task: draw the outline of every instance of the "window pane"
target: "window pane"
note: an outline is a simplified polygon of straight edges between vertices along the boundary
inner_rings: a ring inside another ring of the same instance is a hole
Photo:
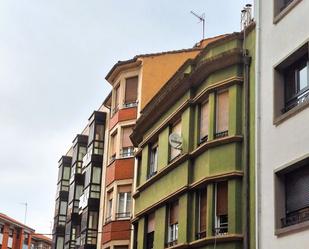
[[[137,91],[138,81],[138,77],[133,77],[126,79],[125,96],[125,103],[129,103],[136,102],[137,98]]]
[[[90,211],[89,214],[89,228],[92,229],[97,229],[98,221],[98,213],[96,212]]]
[[[120,213],[124,213],[125,203],[125,193],[119,193],[118,196],[118,211],[116,212]]]
[[[70,175],[70,167],[64,167],[63,178],[64,179],[69,179]]]
[[[86,147],[82,146],[80,146],[79,149],[78,160],[81,161],[82,161],[82,160],[85,155],[87,151]]]
[[[181,153],[181,149],[180,148],[178,149],[174,148],[170,146],[170,160],[174,159],[176,157]],[[172,127],[171,133],[175,133],[180,135],[181,137],[181,121],[180,121]]]
[[[67,202],[65,201],[61,201],[60,204],[60,214],[62,215],[66,215],[67,207]]]
[[[97,167],[93,167],[93,172],[92,181],[93,183],[100,184],[101,182],[101,168]]]
[[[95,140],[103,141],[104,139],[104,125],[100,124],[97,124],[96,127]]]
[[[299,71],[299,89],[300,91],[308,86],[308,70],[307,72],[308,68],[306,64],[306,66],[300,70]]]

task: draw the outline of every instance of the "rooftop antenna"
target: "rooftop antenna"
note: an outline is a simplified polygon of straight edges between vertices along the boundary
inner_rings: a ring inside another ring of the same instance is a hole
[[[26,202],[22,202],[24,203],[20,203],[20,204],[25,206],[25,210],[24,219],[24,224],[26,224],[27,213],[28,203]]]
[[[200,20],[201,23],[202,21],[203,29],[203,35],[202,39],[204,40],[205,36],[205,13],[204,13],[200,15],[196,14],[194,11],[190,11],[191,15],[192,14]]]
[[[247,55],[246,46],[245,48],[246,42],[246,28],[251,24],[253,19],[252,18],[252,5],[247,3],[241,12],[241,20],[240,27],[241,25],[241,30],[243,30],[243,40],[244,38],[243,45],[243,54],[246,55]]]

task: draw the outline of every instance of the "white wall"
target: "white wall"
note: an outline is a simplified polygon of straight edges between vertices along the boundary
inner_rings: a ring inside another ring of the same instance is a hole
[[[260,170],[257,171],[260,175],[261,211],[260,222],[261,226],[260,233],[260,248],[265,249],[305,249],[309,248],[309,229],[304,231],[278,237],[274,235],[275,228],[274,219],[274,170],[279,168],[283,165],[288,163],[309,153],[309,107],[285,121],[278,126],[273,126],[273,67],[301,45],[309,38],[309,0],[303,0],[280,21],[275,25],[273,22],[273,0],[259,0],[261,20],[257,20],[261,26],[260,33],[260,74],[260,82],[258,82],[260,89],[261,98],[260,108],[261,112],[260,129]]]

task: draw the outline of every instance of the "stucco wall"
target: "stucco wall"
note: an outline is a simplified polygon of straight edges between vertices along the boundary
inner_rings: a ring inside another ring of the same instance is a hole
[[[260,215],[261,226],[260,233],[262,249],[289,249],[287,248],[301,249],[308,248],[309,242],[309,230],[301,231],[279,237],[274,235],[275,229],[274,218],[274,170],[287,163],[300,157],[309,152],[309,133],[307,129],[309,122],[309,108],[304,110],[277,126],[273,125],[273,103],[274,99],[273,76],[273,67],[294,51],[307,40],[309,39],[309,31],[308,27],[309,21],[309,1],[303,0],[294,8],[281,20],[277,24],[273,24],[273,1],[265,0],[261,0],[261,20],[259,20],[261,25],[260,42],[261,56],[260,58],[261,66],[260,70],[261,76],[259,84],[261,92],[260,115],[261,130],[260,137],[260,151],[261,167],[260,171],[261,217]]]

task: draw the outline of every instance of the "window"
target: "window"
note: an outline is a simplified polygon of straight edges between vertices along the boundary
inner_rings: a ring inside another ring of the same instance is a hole
[[[116,158],[116,146],[117,132],[115,132],[111,135],[110,146],[110,161],[114,161]]]
[[[216,191],[216,211],[215,230],[215,235],[224,235],[228,233],[228,184],[225,180],[225,182],[220,182],[216,183],[215,189]]]
[[[199,137],[199,141],[200,143],[208,140],[208,132],[209,126],[208,128],[209,122],[209,102],[207,101],[200,105],[200,124]]]
[[[207,208],[207,189],[205,188],[202,189],[201,188],[197,194],[198,204],[198,215],[199,213],[198,220],[198,231],[196,235],[196,238],[199,239],[206,237],[206,226]]]
[[[132,126],[128,127],[123,127],[122,130],[122,146],[121,157],[130,157],[134,155],[134,148],[131,141],[130,136],[132,132],[133,128]]]
[[[28,233],[24,233],[24,244],[27,245],[28,245],[29,241],[29,234]],[[13,232],[11,236],[11,234],[8,236],[13,237]]]
[[[4,227],[1,223],[0,225],[0,233],[4,234],[3,233]]]
[[[217,93],[216,98],[216,129],[215,138],[218,138],[223,137],[228,135],[229,114],[229,95],[228,90],[224,90]]]
[[[131,214],[131,186],[121,186],[119,187],[118,200],[118,204],[116,216],[117,219],[125,218],[129,218]]]
[[[128,78],[126,79],[125,92],[125,96],[124,107],[131,107],[136,106],[137,102],[137,96],[138,82],[138,78],[137,76],[135,77]]]
[[[90,229],[94,229],[95,231],[98,227],[98,212],[93,211],[89,211],[89,215],[88,228]]]
[[[114,108],[112,112],[112,113],[116,113],[117,112],[119,108],[120,98],[120,84],[118,84],[118,87],[117,85],[114,91]]]
[[[277,224],[277,228],[282,228],[287,227],[308,221],[309,221],[309,164],[308,160],[304,163],[302,162],[286,169],[282,172],[277,173],[276,185],[276,215],[278,220]]]
[[[149,178],[151,177],[157,173],[158,159],[158,143],[154,143],[151,147],[150,149],[149,160],[148,179]]]
[[[169,205],[168,219],[168,241],[167,243],[168,247],[172,246],[177,244],[178,236],[178,221],[179,207],[178,200]]]
[[[296,110],[300,108],[295,108],[309,102],[309,77],[308,50],[308,44],[306,44],[299,49],[282,62],[275,68],[274,103],[274,110],[275,118],[280,118],[280,116],[291,110]]]
[[[64,237],[57,237],[56,248],[57,249],[63,249],[64,245]]]
[[[107,196],[108,194],[107,209],[106,222],[112,221],[111,220],[112,216],[113,200],[113,192],[108,192]]]
[[[171,161],[177,157],[181,154],[181,145],[180,143],[179,148],[174,148],[170,146],[170,161]],[[174,133],[180,135],[181,137],[181,121],[178,122],[172,126],[170,134]]]
[[[279,14],[282,11],[288,7],[293,1],[294,0],[274,0],[274,12],[275,16]]]
[[[147,223],[147,227],[146,244],[146,249],[153,249],[154,247],[154,242],[155,224],[155,213],[153,213],[148,215]]]

